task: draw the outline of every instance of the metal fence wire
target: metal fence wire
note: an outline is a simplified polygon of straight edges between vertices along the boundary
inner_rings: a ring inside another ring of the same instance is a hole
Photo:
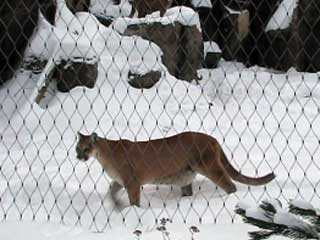
[[[50,221],[82,226],[99,232],[120,224],[133,227],[154,224],[163,218],[182,223],[231,223],[239,221],[234,212],[235,206],[240,199],[255,202],[268,198],[277,198],[283,201],[302,199],[313,202],[319,202],[320,87],[319,82],[320,56],[320,2],[316,0],[176,0],[132,0],[5,0],[0,2],[0,215],[1,221],[17,220]],[[226,159],[242,174],[253,177],[260,177],[271,172],[276,173],[276,178],[268,183],[261,181],[262,185],[254,186],[234,181],[237,192],[228,180],[230,176],[239,181],[238,173],[234,175],[229,165],[222,169]],[[226,158],[215,144],[219,142]],[[140,207],[129,206],[137,203],[140,195]],[[112,183],[112,178],[124,187]],[[193,177],[192,188],[188,184]]]

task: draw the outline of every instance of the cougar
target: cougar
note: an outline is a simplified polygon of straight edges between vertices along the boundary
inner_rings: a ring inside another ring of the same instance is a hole
[[[95,132],[90,135],[84,135],[78,132],[79,138],[76,148],[77,158],[86,162],[90,157],[96,158],[100,163],[105,171],[113,180],[114,189],[111,193],[112,197],[122,186],[126,189],[129,199],[131,205],[139,206],[140,202],[140,189],[143,184],[165,184],[181,186],[183,196],[188,196],[192,195],[192,181],[198,173],[206,177],[229,194],[236,191],[236,187],[231,179],[250,185],[263,185],[276,178],[273,172],[261,177],[254,178],[243,175],[231,165],[217,140],[210,136],[202,133],[190,132],[185,132],[167,138],[145,141],[138,141],[136,142],[122,139],[118,140],[111,140],[99,137]]]

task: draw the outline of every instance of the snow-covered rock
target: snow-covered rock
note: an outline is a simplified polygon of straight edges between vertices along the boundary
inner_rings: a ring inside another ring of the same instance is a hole
[[[201,28],[198,14],[190,8],[181,6],[183,7],[175,7],[168,9],[163,17],[160,17],[160,12],[155,12],[149,15],[144,18],[119,18],[113,22],[112,27],[116,30],[122,35],[126,29],[131,25],[137,25],[148,24],[159,23],[163,25],[169,25],[173,24],[177,22],[184,26],[196,26],[201,33]]]
[[[201,68],[203,63],[203,46],[202,35],[197,26],[199,22],[190,25],[185,23],[188,20],[181,21],[182,18],[178,17],[178,11],[181,10],[181,15],[184,15],[184,11],[186,11],[186,16],[192,13],[194,17],[195,13],[190,8],[180,7],[175,7],[177,8],[167,10],[177,14],[170,19],[173,21],[170,25],[166,16],[161,18],[151,19],[148,22],[148,16],[144,19],[134,19],[127,23],[124,19],[118,20],[114,23],[123,34],[129,36],[139,36],[150,41],[150,45],[154,43],[162,49],[163,53],[161,57],[163,63],[167,68],[170,74],[171,74],[177,78],[188,81],[199,80],[197,73],[197,69]]]

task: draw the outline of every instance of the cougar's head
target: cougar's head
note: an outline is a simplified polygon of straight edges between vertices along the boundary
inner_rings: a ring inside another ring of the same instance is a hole
[[[92,133],[91,135],[84,135],[79,132],[78,133],[78,142],[76,146],[76,149],[77,157],[79,160],[86,161],[92,156],[94,155],[94,151],[96,142],[98,137],[96,133]]]

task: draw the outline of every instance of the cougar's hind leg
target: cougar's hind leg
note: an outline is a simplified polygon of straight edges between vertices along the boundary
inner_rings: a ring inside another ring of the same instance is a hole
[[[217,165],[210,167],[207,169],[205,168],[198,172],[210,179],[213,182],[220,187],[226,192],[229,194],[230,194],[236,191],[236,187],[234,183],[231,180],[231,179],[224,170],[221,166]]]
[[[193,195],[192,184],[187,184],[189,185],[183,186],[181,188],[182,196],[191,196]]]
[[[113,202],[117,205],[118,205],[116,197],[117,192],[122,188],[122,184],[121,186],[117,181],[112,181],[110,187],[110,195]]]

